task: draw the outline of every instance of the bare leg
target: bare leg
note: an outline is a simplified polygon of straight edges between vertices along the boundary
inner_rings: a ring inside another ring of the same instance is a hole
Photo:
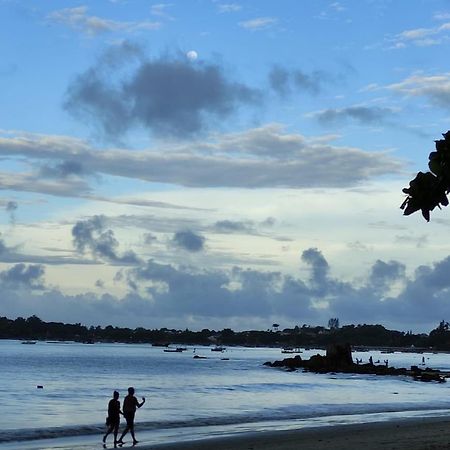
[[[122,433],[122,434],[117,442],[117,443],[122,444],[123,444],[123,437],[126,435],[130,428],[127,426],[129,425],[127,425],[123,432]]]
[[[110,425],[108,428],[107,432],[106,433],[103,438],[103,443],[107,442],[106,441],[107,436],[110,434],[113,429],[113,425]]]
[[[130,427],[130,433],[133,439],[133,444],[137,444],[138,442],[135,437],[134,429],[134,425],[131,429]]]

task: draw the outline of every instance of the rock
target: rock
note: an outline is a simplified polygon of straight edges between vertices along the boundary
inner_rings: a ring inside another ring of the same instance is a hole
[[[321,372],[326,371],[327,365],[326,357],[325,357],[318,354],[310,357],[309,361],[305,361],[305,367],[310,370],[316,372]]]
[[[349,344],[342,345],[336,344],[327,348],[325,357],[318,354],[311,356],[308,360],[302,359],[299,354],[292,358],[286,358],[280,361],[268,362],[263,364],[270,367],[280,367],[292,371],[302,368],[308,371],[319,373],[333,373],[337,372],[344,373],[385,375],[397,376],[402,375],[412,376],[416,380],[427,382],[434,381],[442,383],[446,381],[444,375],[438,370],[428,368],[422,369],[417,366],[411,366],[412,369],[387,367],[385,364],[379,365],[373,363],[363,364],[354,364],[351,353],[351,348]]]
[[[335,344],[327,346],[326,353],[327,366],[339,368],[341,367],[352,366],[353,362],[351,351],[351,346],[348,344],[341,345],[339,344]]]

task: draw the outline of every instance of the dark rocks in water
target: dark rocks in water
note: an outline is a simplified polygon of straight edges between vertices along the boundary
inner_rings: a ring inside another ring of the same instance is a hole
[[[281,361],[276,361],[272,363],[268,362],[264,363],[264,365],[268,365],[272,367],[284,367],[288,369],[293,370],[303,367],[304,367],[302,359],[299,354],[292,358],[286,358]]]
[[[333,345],[329,345],[326,349],[326,358],[328,366],[333,366],[337,368],[351,366],[353,363],[351,347],[349,344],[339,345],[341,344],[335,344]]]
[[[434,381],[441,382],[445,382],[446,380],[442,375],[442,374],[439,370],[433,369],[427,367],[423,369],[419,368],[416,366],[411,366],[411,374],[415,380],[427,382]]]
[[[312,356],[308,359],[302,359],[299,354],[292,358],[286,358],[280,361],[268,362],[264,363],[265,366],[285,368],[290,371],[301,369],[317,373],[341,373],[364,374],[387,375],[403,375],[412,376],[415,380],[444,382],[446,381],[444,376],[449,375],[438,370],[434,370],[429,368],[421,369],[416,366],[411,366],[412,369],[387,367],[387,364],[379,365],[371,363],[365,364],[355,364],[352,358],[350,345],[345,345],[332,345],[327,348],[325,356],[317,354]]]

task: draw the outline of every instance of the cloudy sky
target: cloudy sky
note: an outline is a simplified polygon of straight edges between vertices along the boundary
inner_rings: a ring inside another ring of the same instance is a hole
[[[450,7],[448,0],[173,0],[165,4],[139,0],[57,1],[0,0],[0,232],[0,315],[13,318],[35,314],[45,320],[137,327],[268,329],[276,321],[282,328],[305,324],[326,325],[330,317],[338,317],[341,323],[379,323],[398,330],[430,331],[441,319],[450,320],[450,210],[434,211],[428,224],[417,214],[404,218],[399,207],[405,197],[401,190],[419,170],[427,170],[427,158],[435,140],[450,128]]]

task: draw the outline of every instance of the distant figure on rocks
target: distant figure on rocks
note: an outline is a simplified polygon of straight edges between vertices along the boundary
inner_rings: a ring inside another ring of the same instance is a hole
[[[385,361],[384,359],[385,366],[388,367],[388,364],[389,362],[387,358]]]
[[[369,358],[369,364],[372,365],[373,365],[373,359],[371,355]]]
[[[120,415],[123,412],[120,410],[119,393],[118,391],[114,391],[113,398],[109,401],[108,406],[108,415],[106,420],[106,424],[108,427],[107,431],[103,438],[103,443],[105,444],[108,435],[112,432],[114,433],[114,445],[117,445],[117,438],[120,421]]]
[[[126,427],[122,433],[122,434],[117,442],[119,444],[123,444],[123,437],[130,431],[133,441],[133,445],[137,444],[138,442],[135,437],[134,428],[134,421],[136,409],[142,407],[145,402],[145,397],[142,397],[142,401],[140,404],[134,395],[135,391],[134,387],[128,387],[128,395],[124,398],[123,407],[123,414],[126,421]]]

